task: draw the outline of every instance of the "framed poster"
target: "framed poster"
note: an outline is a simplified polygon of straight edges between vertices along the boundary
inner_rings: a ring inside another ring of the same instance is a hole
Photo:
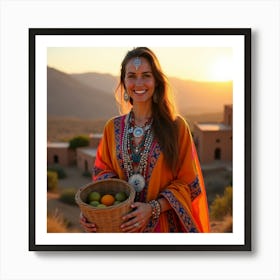
[[[251,30],[247,28],[217,29],[29,29],[29,117],[30,149],[29,170],[30,178],[29,199],[29,250],[36,251],[168,251],[251,251]],[[118,85],[121,62],[127,52],[138,46],[147,47],[155,52],[170,83],[174,90],[174,97],[178,111],[189,124],[202,168],[209,210],[210,228],[208,233],[114,233],[110,232],[91,234],[84,232],[79,225],[80,210],[73,200],[78,189],[91,182],[92,166],[106,121],[119,113],[114,98],[114,89]],[[73,141],[81,140],[87,133],[87,148],[82,144],[72,147]]]

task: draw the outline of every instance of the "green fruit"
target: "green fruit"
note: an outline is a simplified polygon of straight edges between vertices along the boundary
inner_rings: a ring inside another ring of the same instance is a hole
[[[122,203],[120,201],[116,200],[113,205],[116,205]]]
[[[92,192],[88,195],[88,198],[89,202],[94,201],[99,201],[101,197],[101,196],[98,192],[94,191]]]
[[[115,195],[115,199],[120,202],[121,202],[127,199],[127,196],[125,192],[119,192]]]
[[[100,204],[96,207],[101,208],[106,208],[107,206],[103,204]]]
[[[92,206],[97,207],[100,203],[97,201],[91,201],[89,204]]]

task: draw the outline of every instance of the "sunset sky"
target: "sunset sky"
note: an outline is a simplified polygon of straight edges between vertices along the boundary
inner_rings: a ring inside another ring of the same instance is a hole
[[[157,56],[164,71],[167,76],[177,77],[181,79],[203,81],[225,81],[233,79],[232,69],[233,65],[233,53],[232,48],[228,47],[151,47]],[[125,47],[47,47],[47,60],[48,66],[52,67],[67,73],[78,73],[91,72],[108,73],[117,76],[119,75],[121,62],[126,53],[134,47],[123,48]]]

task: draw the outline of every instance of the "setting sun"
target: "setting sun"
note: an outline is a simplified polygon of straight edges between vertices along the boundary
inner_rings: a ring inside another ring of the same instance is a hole
[[[227,81],[232,80],[232,62],[230,57],[218,57],[209,67],[209,80],[216,81]]]

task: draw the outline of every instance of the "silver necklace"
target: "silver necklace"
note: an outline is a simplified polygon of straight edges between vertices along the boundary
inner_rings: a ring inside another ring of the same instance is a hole
[[[147,130],[151,128],[151,123],[150,123],[146,125],[141,127],[141,126],[130,127],[128,130],[129,133],[133,133],[133,136],[137,138],[142,137]]]
[[[128,180],[129,184],[130,184],[135,188],[136,192],[142,191],[146,184],[145,179],[145,172],[147,168],[147,162],[148,156],[153,139],[153,134],[151,129],[151,123],[147,129],[147,134],[144,143],[144,150],[141,156],[138,166],[134,170],[132,159],[129,152],[130,143],[131,139],[130,133],[131,128],[129,127],[131,118],[131,112],[126,118],[124,131],[122,145],[122,152],[124,167]]]

